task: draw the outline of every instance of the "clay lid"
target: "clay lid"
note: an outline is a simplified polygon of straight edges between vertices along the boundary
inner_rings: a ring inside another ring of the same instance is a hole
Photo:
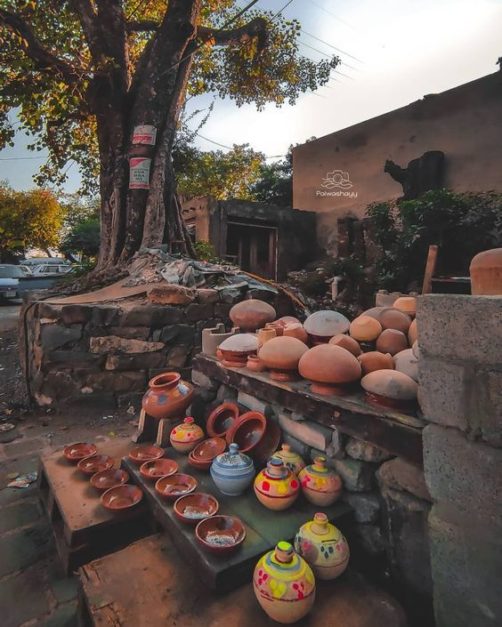
[[[406,335],[401,331],[394,329],[386,329],[381,333],[376,342],[376,346],[377,350],[383,353],[389,353],[393,355],[409,347]]]
[[[308,349],[306,345],[298,339],[294,337],[284,336],[273,338],[264,344],[259,351],[258,356],[261,361],[269,368],[292,370],[296,370],[299,361],[301,357]]]
[[[412,378],[413,380],[418,382],[418,360],[410,347],[396,354],[394,357],[395,370],[396,370],[405,374]]]
[[[409,342],[412,346],[416,340],[417,342],[418,336],[418,332],[417,321],[418,320],[414,319],[411,324],[408,331],[408,336]]]
[[[358,380],[361,375],[361,367],[355,356],[347,350],[338,346],[330,344],[323,344],[309,349],[301,358],[298,365],[299,371],[302,377],[312,381],[323,383],[343,384]]]
[[[352,353],[356,357],[362,353],[362,350],[358,342],[353,338],[345,334],[338,334],[330,339],[329,344],[339,346],[347,350]]]
[[[236,304],[230,309],[229,316],[233,323],[237,326],[245,330],[249,330],[253,331],[264,326],[268,322],[272,322],[276,317],[276,312],[274,308],[264,301],[257,299],[247,299]]]
[[[305,330],[311,335],[330,338],[340,333],[344,333],[348,331],[350,324],[349,320],[343,315],[338,312],[331,310],[321,310],[312,314],[305,320],[304,325]]]
[[[255,334],[248,333],[241,334],[236,334],[227,338],[219,345],[219,349],[223,351],[238,352],[243,352],[241,353],[256,351],[258,350],[258,340]]]
[[[389,309],[389,307],[381,306],[376,306],[378,307],[373,307],[365,311],[360,314],[362,316],[368,316],[380,321],[380,317],[385,310]]]
[[[381,324],[383,329],[394,329],[402,332],[407,333],[411,324],[411,320],[410,316],[396,308],[387,308],[380,316],[379,321]]]
[[[416,398],[418,386],[414,380],[405,374],[394,370],[387,369],[372,372],[364,376],[361,381],[363,389],[374,394],[396,400],[412,400]]]
[[[476,270],[482,268],[482,269],[495,268],[502,268],[502,248],[495,248],[480,252],[472,258],[470,265],[470,273],[473,269]]]
[[[213,466],[217,469],[220,469],[237,473],[245,472],[254,467],[252,459],[247,455],[239,451],[239,446],[235,443],[231,443],[229,446],[229,450],[217,456],[213,462]]]
[[[377,351],[369,351],[371,352],[364,353],[358,357],[358,361],[360,362],[363,374],[367,374],[376,370],[389,369],[394,369],[394,362],[391,353],[384,353]]]
[[[416,312],[416,304],[417,302],[415,297],[409,296],[400,297],[394,302],[393,307],[398,310],[411,316],[415,316]]]
[[[382,331],[382,327],[379,321],[374,318],[369,316],[361,315],[353,320],[350,326],[350,335],[355,339],[361,341],[373,341],[379,336]]]

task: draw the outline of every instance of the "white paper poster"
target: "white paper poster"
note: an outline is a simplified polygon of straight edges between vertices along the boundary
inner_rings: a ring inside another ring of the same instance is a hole
[[[129,189],[149,189],[150,185],[149,180],[150,176],[151,158],[135,157],[130,159],[130,168]]]
[[[133,135],[132,144],[155,145],[157,129],[151,125],[142,125],[134,128]]]

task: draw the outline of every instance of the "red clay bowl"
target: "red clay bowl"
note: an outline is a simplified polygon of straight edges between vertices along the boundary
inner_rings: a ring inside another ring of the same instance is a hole
[[[177,473],[170,476],[159,478],[155,484],[155,490],[162,496],[170,500],[175,500],[192,492],[194,492],[198,484],[197,480],[189,474]]]
[[[240,453],[248,453],[257,446],[264,434],[267,426],[267,421],[264,415],[256,411],[250,411],[241,415],[226,434],[226,438],[227,444],[234,443],[238,443]]]
[[[219,504],[216,498],[209,494],[193,492],[195,493],[178,498],[174,504],[174,512],[178,519],[184,523],[191,525],[196,525],[203,519],[214,516],[217,512],[219,508]]]
[[[240,411],[236,403],[226,402],[216,407],[210,414],[207,420],[206,429],[209,436],[213,437],[224,437],[228,431],[232,426],[239,416]]]
[[[217,437],[213,437],[205,440],[198,444],[190,453],[194,460],[198,462],[210,462],[218,455],[224,452],[226,445],[225,439]]]
[[[97,449],[94,444],[86,443],[75,443],[65,447],[63,453],[64,457],[71,462],[77,462],[85,458],[97,454]]]
[[[156,480],[162,477],[174,475],[178,470],[178,464],[173,460],[166,458],[162,458],[145,462],[140,467],[140,473],[146,480]]]
[[[122,485],[113,487],[105,491],[100,497],[102,505],[106,508],[113,511],[122,511],[135,506],[142,500],[143,494],[140,488],[131,484]]]
[[[240,519],[234,516],[217,515],[200,521],[196,526],[195,533],[197,540],[201,546],[210,552],[220,554],[226,554],[235,550],[244,540],[246,536],[246,531],[244,526]]]
[[[193,459],[192,452],[188,455],[187,460],[189,465],[196,469],[200,471],[207,471],[209,470],[212,463],[212,460],[206,460],[200,461],[194,458]]]
[[[129,479],[129,474],[125,471],[121,469],[115,469],[111,468],[111,469],[100,471],[92,475],[90,481],[91,485],[98,490],[102,491],[110,489],[110,488],[125,484]]]
[[[151,461],[159,459],[164,456],[164,450],[159,447],[151,445],[142,445],[134,448],[130,451],[128,456],[131,461],[137,465],[140,465],[147,461]]]
[[[105,455],[92,455],[79,461],[77,466],[80,471],[87,475],[93,475],[101,471],[108,470],[112,468],[114,464],[114,460],[112,457]]]

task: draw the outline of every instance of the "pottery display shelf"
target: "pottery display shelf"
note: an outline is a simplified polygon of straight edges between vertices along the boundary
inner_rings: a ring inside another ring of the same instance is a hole
[[[162,497],[155,491],[154,482],[147,482],[141,475],[138,468],[125,457],[122,461],[122,467],[130,474],[131,480],[140,486],[157,522],[169,533],[170,538],[182,555],[208,587],[220,591],[229,591],[244,583],[252,581],[253,568],[260,557],[275,546],[279,540],[292,540],[300,526],[312,518],[320,508],[308,503],[301,495],[291,508],[281,512],[275,512],[267,509],[259,503],[251,488],[239,496],[225,496],[216,487],[209,473],[200,471],[189,465],[186,456],[178,453],[171,447],[166,449],[166,457],[176,460],[179,465],[179,472],[190,474],[198,480],[197,492],[209,493],[216,497],[219,503],[219,514],[238,516],[246,527],[246,537],[242,545],[234,552],[227,555],[217,555],[207,552],[197,543],[193,527],[187,525],[178,520],[174,512],[172,503]],[[348,520],[352,508],[340,502],[322,509],[337,527],[344,528],[344,520]]]

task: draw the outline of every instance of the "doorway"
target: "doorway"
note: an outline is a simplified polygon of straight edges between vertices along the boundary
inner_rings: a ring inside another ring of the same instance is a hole
[[[227,242],[225,258],[238,265],[244,270],[272,280],[277,280],[277,227],[229,221],[227,225]]]

